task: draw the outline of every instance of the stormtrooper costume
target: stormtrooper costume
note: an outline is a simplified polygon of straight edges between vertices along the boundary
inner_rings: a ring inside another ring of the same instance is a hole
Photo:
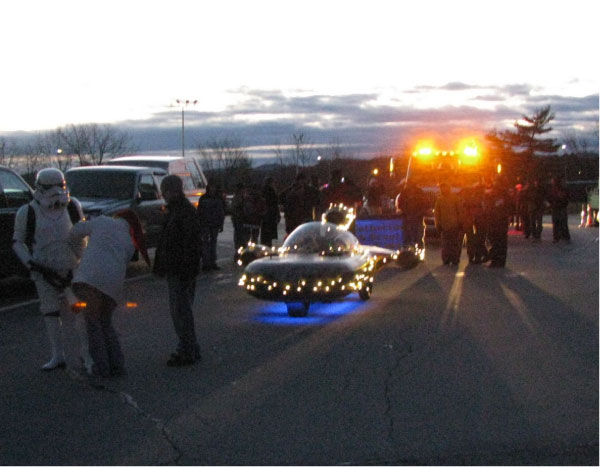
[[[46,168],[38,172],[35,184],[34,200],[19,209],[16,216],[13,240],[13,249],[21,261],[31,272],[31,277],[35,284],[52,352],[52,357],[41,369],[47,371],[65,366],[65,361],[60,313],[66,306],[63,290],[68,283],[71,271],[77,265],[85,244],[82,242],[74,248],[68,240],[73,225],[67,209],[68,202],[73,202],[79,214],[79,218],[83,220],[83,213],[79,202],[74,199],[70,199],[63,173],[56,168]],[[35,213],[35,229],[31,244],[28,245],[28,209],[33,209]],[[82,348],[82,358],[85,364],[90,364],[85,333],[79,332]],[[80,332],[83,325],[76,320],[75,326]]]

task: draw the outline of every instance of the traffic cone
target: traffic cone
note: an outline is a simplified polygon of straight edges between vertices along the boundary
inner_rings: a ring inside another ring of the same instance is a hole
[[[587,221],[585,226],[587,227],[591,227],[594,226],[594,221],[593,210],[590,204],[588,204],[587,207]]]

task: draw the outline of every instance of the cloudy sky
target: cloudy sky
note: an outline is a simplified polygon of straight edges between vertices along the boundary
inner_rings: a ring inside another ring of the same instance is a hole
[[[0,135],[46,130],[73,123],[113,123],[147,135],[175,135],[181,124],[181,111],[176,99],[198,100],[186,108],[186,139],[210,130],[238,136],[247,145],[274,144],[301,129],[315,142],[339,141],[387,148],[428,132],[443,138],[456,134],[507,128],[522,115],[549,104],[555,112],[555,138],[572,131],[598,133],[598,2],[578,0],[426,1],[255,1],[95,1],[18,1],[0,2],[2,78],[0,89]]]

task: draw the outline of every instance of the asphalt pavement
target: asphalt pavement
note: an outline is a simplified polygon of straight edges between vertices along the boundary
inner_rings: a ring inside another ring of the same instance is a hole
[[[164,281],[155,279],[142,263],[131,265],[125,298],[138,304],[137,308],[120,308],[115,317],[129,372],[124,378],[97,380],[80,375],[73,315],[64,315],[68,368],[47,373],[38,370],[48,357],[48,345],[35,298],[0,308],[0,420],[0,463],[11,465],[141,465],[455,465],[598,465],[598,229],[577,229],[575,216],[571,223],[572,244],[552,244],[550,224],[545,224],[542,243],[535,244],[511,230],[507,268],[495,269],[463,263],[456,267],[442,265],[438,246],[430,246],[425,262],[408,271],[394,265],[379,272],[371,300],[363,303],[353,296],[338,303],[313,305],[307,318],[288,318],[283,305],[255,300],[236,286],[241,271],[234,266],[229,224],[219,241],[221,271],[199,275],[194,312],[203,358],[197,366],[171,369],[164,364],[175,344]]]

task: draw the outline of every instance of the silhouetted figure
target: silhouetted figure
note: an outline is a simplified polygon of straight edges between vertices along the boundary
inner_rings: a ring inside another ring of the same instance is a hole
[[[462,246],[461,225],[462,215],[460,201],[456,195],[452,193],[448,183],[440,183],[440,195],[436,201],[434,209],[435,223],[436,228],[441,235],[442,245],[441,254],[443,263],[458,265],[460,258]]]
[[[272,177],[266,177],[262,192],[265,203],[265,213],[262,221],[260,237],[261,239],[261,243],[271,247],[273,239],[277,239],[278,235],[277,229],[280,220],[279,199],[277,194],[273,186],[273,181]]]
[[[170,310],[173,323],[178,339],[176,350],[167,361],[167,366],[182,366],[194,364],[200,357],[200,350],[196,336],[192,308],[195,295],[196,278],[198,274],[201,254],[200,249],[200,227],[199,220],[196,210],[184,194],[182,180],[175,175],[168,175],[161,181],[161,191],[167,203],[167,216],[155,254],[154,273],[160,277],[166,277],[168,288]]]
[[[551,210],[553,227],[553,242],[556,243],[561,240],[564,240],[568,243],[570,243],[570,234],[568,224],[568,215],[567,208],[569,201],[569,195],[563,179],[560,177],[556,177],[552,179],[552,184],[548,198],[551,206]]]
[[[219,268],[216,263],[217,259],[217,239],[219,232],[223,232],[225,214],[224,203],[222,193],[216,184],[209,182],[206,188],[206,192],[199,200],[197,210],[200,223],[200,238],[202,245],[202,270],[207,271],[218,270]]]
[[[505,267],[507,256],[508,229],[509,219],[511,212],[511,205],[508,193],[503,186],[500,179],[496,179],[493,184],[489,193],[487,193],[485,202],[486,214],[488,221],[488,239],[490,243],[489,257],[490,261],[489,267]]]

